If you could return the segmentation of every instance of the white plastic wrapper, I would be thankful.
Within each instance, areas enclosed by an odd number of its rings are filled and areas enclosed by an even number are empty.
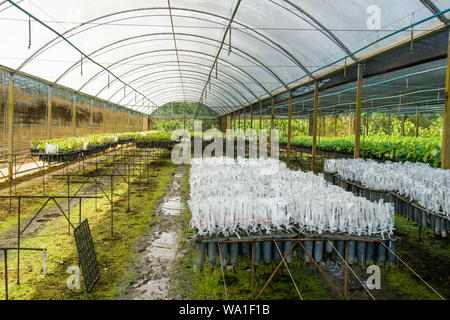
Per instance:
[[[59,151],[59,146],[50,144],[46,144],[45,148],[45,152],[48,154],[52,154],[60,152]]]
[[[379,190],[393,191],[414,201],[423,207],[436,213],[450,217],[450,170],[445,170],[438,168],[434,168],[425,163],[397,162],[377,162],[373,160],[355,159],[330,159],[325,161],[325,171],[331,173],[336,173],[344,179],[354,181],[368,188]]]
[[[201,235],[229,235],[257,233],[269,233],[296,230],[320,233],[329,232],[339,232],[357,235],[373,235],[390,236],[394,228],[394,212],[393,205],[381,202],[374,203],[344,190],[325,181],[322,175],[318,176],[310,172],[292,171],[286,168],[285,164],[273,159],[238,159],[238,161],[225,157],[200,158],[192,159],[190,177],[191,188],[189,205],[192,213],[191,226]]]

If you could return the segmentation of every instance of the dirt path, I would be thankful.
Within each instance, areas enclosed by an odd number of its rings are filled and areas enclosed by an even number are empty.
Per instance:
[[[135,251],[137,258],[127,270],[136,275],[131,282],[130,286],[116,297],[120,300],[159,300],[180,299],[177,295],[172,293],[170,289],[170,285],[176,262],[181,254],[180,249],[180,239],[181,235],[180,226],[176,218],[179,214],[184,214],[184,210],[181,199],[181,195],[180,182],[184,173],[184,166],[178,166],[173,174],[170,186],[166,191],[164,197],[160,200],[155,214],[161,218],[159,220],[135,247]]]

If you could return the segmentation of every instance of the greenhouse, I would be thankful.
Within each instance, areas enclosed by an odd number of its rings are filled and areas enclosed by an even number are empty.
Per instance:
[[[0,0],[0,27],[2,38],[0,58],[0,300],[173,300],[182,301],[227,300],[363,300],[447,300],[450,296],[450,108],[448,99],[450,82],[450,0],[237,0],[217,1],[195,0],[124,0],[104,1]],[[174,314],[189,311],[174,303]]]

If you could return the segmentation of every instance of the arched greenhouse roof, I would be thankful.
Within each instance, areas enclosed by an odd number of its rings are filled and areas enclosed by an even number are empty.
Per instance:
[[[135,0],[60,1],[42,0],[0,1],[0,29],[3,37],[0,64],[19,71],[149,114],[159,107],[173,101],[207,105],[217,114],[222,115],[306,82],[334,69],[357,62],[418,34],[444,29],[450,18],[450,0],[319,0],[235,0],[213,1],[155,0],[151,1]]]

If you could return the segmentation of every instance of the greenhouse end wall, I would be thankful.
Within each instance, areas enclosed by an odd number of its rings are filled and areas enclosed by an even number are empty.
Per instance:
[[[32,140],[85,135],[92,133],[111,133],[143,130],[147,119],[146,115],[79,93],[64,87],[54,86],[32,77],[14,73],[13,82],[14,109],[13,114],[13,153],[19,157],[29,153]],[[3,161],[7,159],[9,143],[8,139],[9,83],[12,75],[9,71],[0,67],[0,157]],[[49,102],[51,96],[51,110],[48,110]],[[0,163],[1,167],[8,166],[4,163]],[[52,120],[48,122],[49,115]]]

